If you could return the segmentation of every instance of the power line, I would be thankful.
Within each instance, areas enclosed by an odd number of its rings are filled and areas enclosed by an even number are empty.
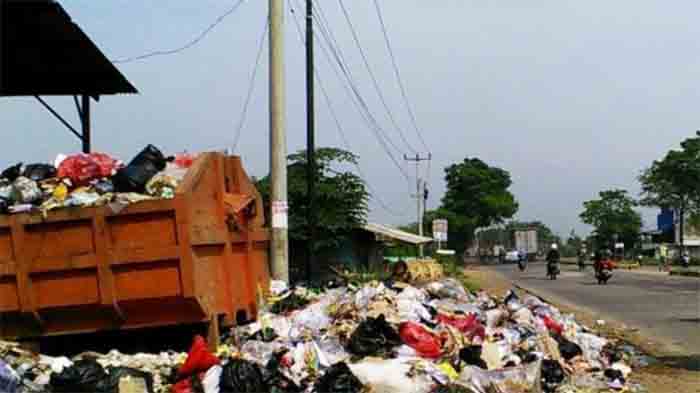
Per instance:
[[[349,151],[351,151],[350,145],[344,130],[336,113],[329,95],[322,81],[317,68],[314,68],[314,76],[317,81],[330,113],[336,125],[337,130],[345,148]],[[398,212],[389,207],[379,196],[379,195],[369,182],[361,167],[357,162],[353,162],[363,183],[366,185],[370,192],[370,197],[383,209],[394,216],[401,217],[405,217],[405,215]],[[293,17],[299,36],[300,42],[304,45],[305,40],[298,21],[295,16]],[[294,13],[293,7],[291,12]]]
[[[156,56],[170,55],[178,53],[188,49],[196,45],[201,41],[217,26],[227,17],[235,12],[245,0],[237,0],[237,2],[230,8],[217,18],[195,38],[184,45],[175,49],[169,50],[157,50],[142,55],[125,58],[122,59],[112,60],[113,63],[127,63],[137,61]]]
[[[250,78],[247,94],[243,107],[237,129],[234,141],[233,150],[235,153],[240,139],[242,129],[244,125],[247,115],[249,105],[252,95],[254,89],[257,72],[259,68],[263,50],[269,26],[269,18],[266,17],[262,35],[259,42],[259,47],[257,53],[253,71]]]
[[[392,61],[393,68],[399,84],[403,100],[410,117],[413,126],[422,144],[427,151],[431,152],[425,141],[417,123],[412,107],[409,102],[405,87],[400,72],[389,37],[388,32],[378,0],[374,0],[374,3],[383,33],[388,52]]]
[[[348,12],[342,0],[338,0],[346,20],[350,28],[354,40],[359,50],[364,63],[371,78],[376,91],[391,121],[404,143],[412,152],[417,153],[417,151],[407,140],[403,131],[397,122],[382,92],[376,77],[373,72],[363,48],[361,44],[356,30]]]
[[[334,63],[327,52],[330,51],[338,64],[340,69],[344,74],[351,92],[351,98],[363,115],[363,119],[368,123],[370,128],[374,131],[382,145],[389,145],[402,156],[403,153],[383,129],[372,113],[368,105],[362,96],[338,44],[332,32],[323,18],[323,11],[320,7],[320,4],[316,3],[316,7],[320,11],[315,14],[321,15],[321,19],[316,20],[329,48],[328,51],[321,43],[321,47],[324,51],[330,64]],[[396,165],[400,167],[397,160],[391,156]],[[404,174],[408,177],[403,168],[399,168]],[[338,76],[342,81],[343,79],[339,74]]]
[[[372,114],[367,104],[364,100],[352,77],[352,73],[342,59],[342,53],[338,47],[334,47],[327,35],[324,35],[327,45],[329,45],[330,51],[338,64],[340,72],[336,68],[331,66],[340,80],[345,82],[343,85],[351,100],[360,113],[362,118],[376,137],[382,148],[405,179],[410,183],[410,179],[407,173],[394,156],[389,148],[388,144],[400,151],[389,137],[385,133],[377,121]],[[333,64],[329,50],[323,45],[323,41],[319,39],[320,45],[329,64]],[[292,13],[294,13],[294,9],[290,0],[289,1]],[[298,21],[294,18],[296,24],[298,25]]]

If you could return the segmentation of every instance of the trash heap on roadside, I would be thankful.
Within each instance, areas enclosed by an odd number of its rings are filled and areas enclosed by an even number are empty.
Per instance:
[[[0,345],[0,392],[87,391],[123,393],[162,392],[185,393],[194,392],[217,393],[249,392],[388,393],[514,393],[537,392],[583,393],[616,391],[645,392],[643,387],[629,382],[634,351],[624,344],[600,337],[554,307],[531,295],[519,297],[512,291],[503,298],[495,298],[484,292],[469,293],[455,279],[444,279],[419,287],[397,282],[371,283],[357,287],[345,286],[315,291],[300,287],[288,289],[283,282],[271,282],[271,300],[260,313],[256,322],[235,328],[226,333],[216,353],[209,353],[202,337],[195,338],[190,354],[174,353],[124,355],[114,351],[104,355],[87,353],[73,359],[47,357],[24,354],[11,345]]]
[[[8,214],[38,211],[44,214],[52,210],[67,207],[88,207],[109,205],[116,211],[131,203],[153,199],[173,198],[176,189],[187,169],[192,163],[193,157],[185,154],[174,157],[167,157],[153,145],[149,145],[130,161],[128,165],[104,153],[78,154],[69,156],[59,155],[52,164],[44,163],[25,165],[21,163],[12,166],[0,172],[0,214]]]

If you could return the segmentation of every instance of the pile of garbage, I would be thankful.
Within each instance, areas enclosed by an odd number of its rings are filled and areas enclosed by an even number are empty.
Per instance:
[[[397,282],[375,283],[316,290],[298,287],[288,289],[283,282],[272,281],[271,301],[263,306],[256,322],[227,331],[216,353],[209,352],[203,338],[196,337],[189,353],[173,353],[125,355],[115,351],[106,354],[84,353],[72,359],[33,355],[12,344],[0,344],[0,391],[12,393],[46,392],[183,393],[195,392],[216,393],[249,392],[298,393],[304,392],[333,393],[453,393],[583,393],[618,391],[645,392],[644,388],[627,381],[634,367],[627,344],[599,337],[591,329],[534,296],[519,296],[511,290],[504,298],[496,298],[484,292],[470,293],[457,281],[448,278],[419,287]]]
[[[44,163],[25,165],[19,163],[8,168],[0,173],[0,214],[9,214],[38,211],[46,215],[48,211],[66,207],[85,207],[111,205],[116,209],[140,201],[152,199],[173,198],[176,189],[186,170],[192,163],[193,157],[185,154],[174,157],[167,157],[153,145],[149,145],[136,156],[128,165],[104,153],[78,154],[69,156],[59,155],[53,164]]]

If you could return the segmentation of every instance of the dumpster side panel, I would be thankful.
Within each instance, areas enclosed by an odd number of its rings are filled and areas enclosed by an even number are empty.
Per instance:
[[[41,309],[80,305],[86,305],[97,304],[99,301],[99,295],[96,269],[54,272],[31,275],[33,292],[36,297],[37,306]]]
[[[114,280],[118,301],[125,301],[156,298],[175,297],[181,295],[179,264],[177,260],[173,261],[157,261],[139,264],[124,265],[114,268]]]
[[[0,265],[5,261],[14,260],[14,250],[12,246],[12,241],[10,228],[4,228],[0,227]]]
[[[4,277],[0,279],[0,312],[4,312],[15,311],[19,309],[19,301],[17,291],[17,286],[14,278]]]
[[[137,215],[120,216],[108,217],[107,222],[109,232],[111,248],[118,250],[149,249],[153,248],[177,245],[177,230],[174,211],[167,211],[163,212],[142,213]]]

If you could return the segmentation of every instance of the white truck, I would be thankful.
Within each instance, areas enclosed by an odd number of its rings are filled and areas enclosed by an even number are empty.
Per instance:
[[[521,230],[515,232],[515,243],[517,251],[526,252],[528,260],[535,260],[538,250],[537,232],[534,228],[529,230]]]

